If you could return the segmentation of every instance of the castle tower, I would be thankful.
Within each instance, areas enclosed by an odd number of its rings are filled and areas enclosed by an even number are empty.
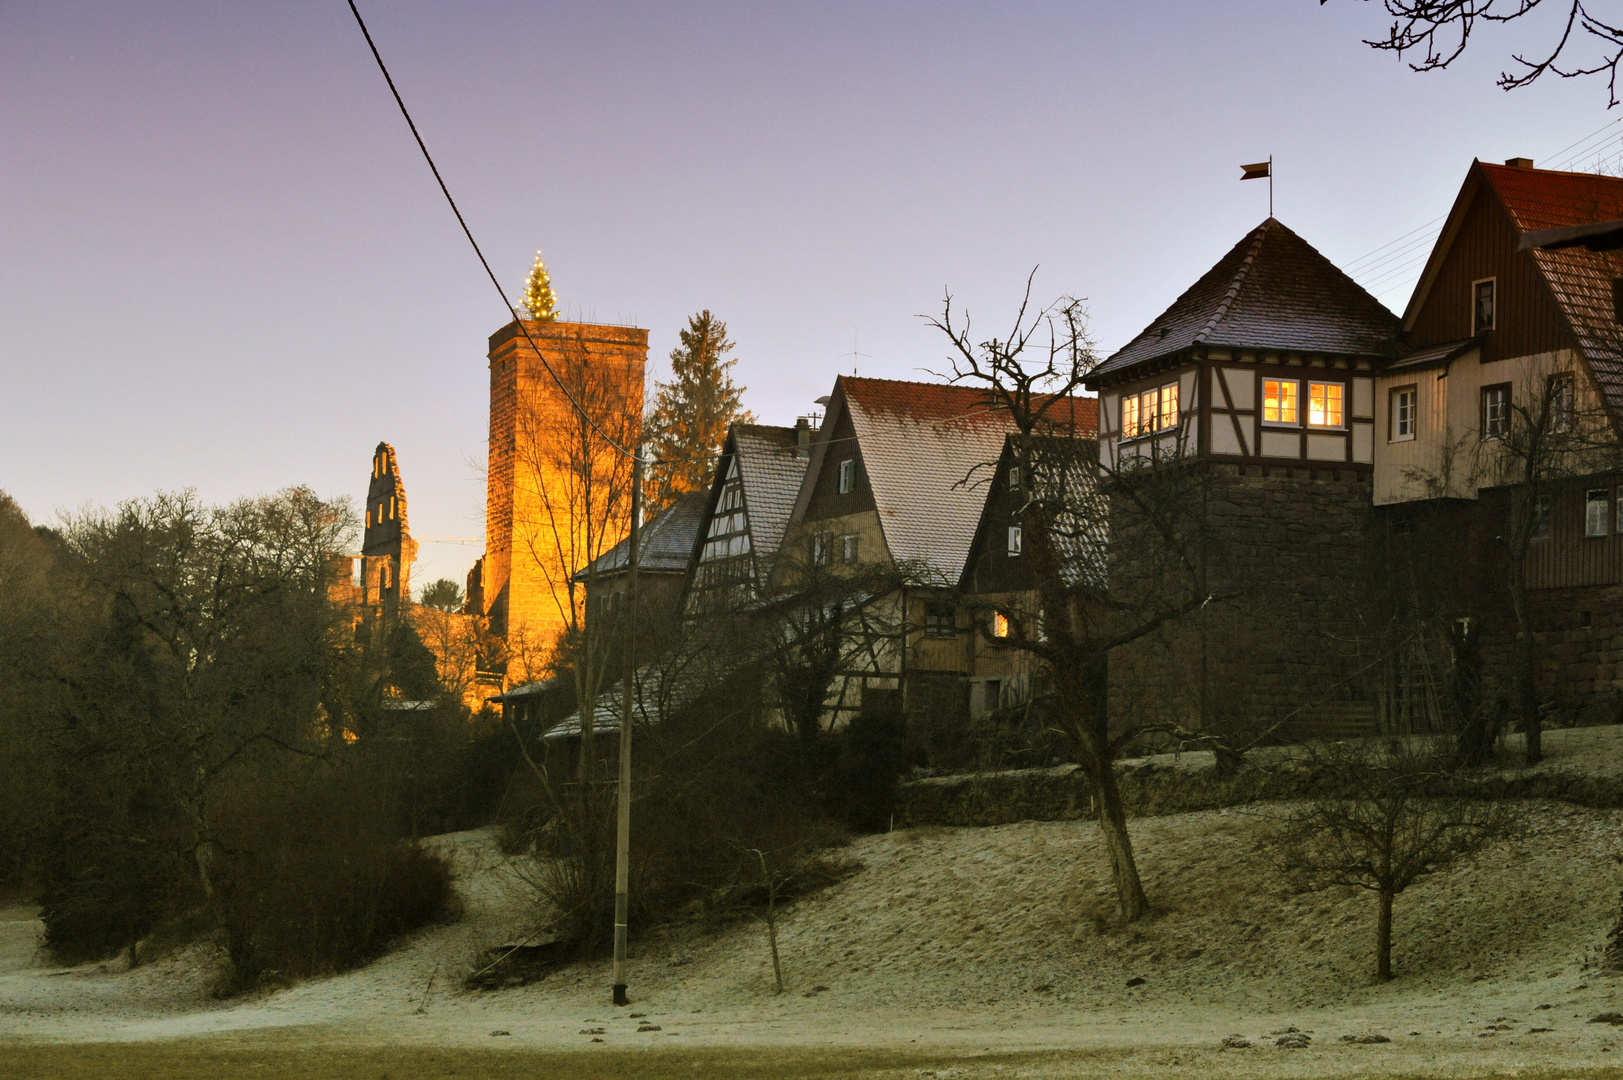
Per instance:
[[[626,535],[628,499],[617,478],[629,474],[629,464],[608,442],[633,446],[640,430],[648,336],[646,329],[553,321],[514,321],[489,337],[490,407],[485,555],[469,578],[469,611],[489,617],[492,630],[505,639],[513,656],[522,642],[527,652],[549,651],[569,622],[568,611],[583,600],[570,578]],[[583,405],[592,422],[585,422],[569,397]],[[525,678],[525,672],[509,671],[509,680]]]
[[[375,449],[367,497],[361,564],[361,602],[368,605],[381,605],[410,600],[409,575],[418,547],[409,534],[406,499],[394,449],[381,441]]]

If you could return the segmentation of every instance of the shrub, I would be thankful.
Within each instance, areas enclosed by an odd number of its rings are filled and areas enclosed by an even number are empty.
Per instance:
[[[233,970],[232,990],[278,978],[287,979],[349,968],[381,953],[395,937],[445,917],[453,909],[450,865],[415,842],[396,839],[374,790],[339,772],[305,788],[300,799],[253,798],[234,808],[216,884],[217,920]]]

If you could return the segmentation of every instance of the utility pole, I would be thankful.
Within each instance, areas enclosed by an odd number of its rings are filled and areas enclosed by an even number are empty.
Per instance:
[[[635,704],[637,610],[644,459],[640,443],[634,449],[626,602],[622,715],[620,729],[613,978],[613,1005],[628,1005],[625,966],[627,944],[630,842],[632,726]]]

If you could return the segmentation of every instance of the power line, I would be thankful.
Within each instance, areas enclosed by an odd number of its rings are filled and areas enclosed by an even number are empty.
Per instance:
[[[474,237],[465,219],[450,192],[411,116],[354,1],[347,1],[373,56],[418,146],[465,235],[502,301],[506,312],[512,314],[515,310]],[[521,318],[514,318],[546,371],[560,391],[589,426],[616,451],[624,456],[635,458],[635,452],[627,449],[602,429],[565,385],[539,348]]]

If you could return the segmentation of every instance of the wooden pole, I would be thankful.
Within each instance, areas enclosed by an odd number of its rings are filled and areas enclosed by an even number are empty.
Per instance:
[[[638,583],[644,459],[639,445],[634,454],[626,600],[622,709],[620,732],[613,979],[613,1004],[618,1006],[628,1005],[625,966],[627,946],[631,799],[631,754],[636,672],[635,645],[637,625]]]

